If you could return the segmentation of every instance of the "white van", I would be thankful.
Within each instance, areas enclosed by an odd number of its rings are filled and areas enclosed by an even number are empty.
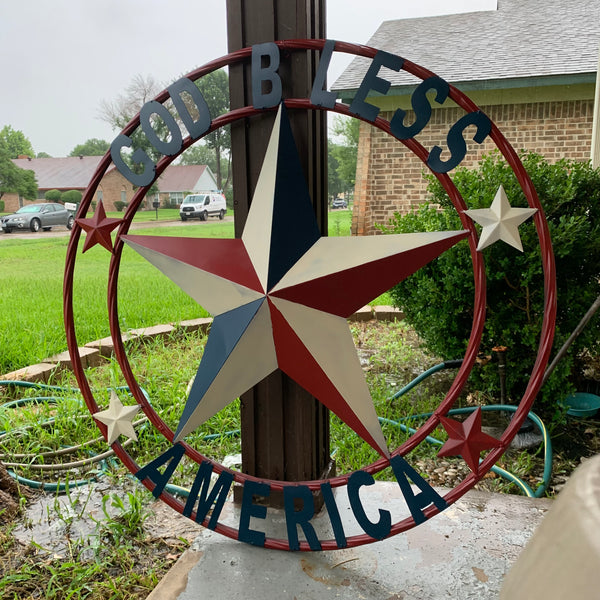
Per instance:
[[[203,193],[187,195],[184,199],[180,207],[180,217],[183,222],[192,218],[198,218],[201,220],[206,221],[209,216],[215,216],[222,220],[227,212],[225,196],[220,193]]]

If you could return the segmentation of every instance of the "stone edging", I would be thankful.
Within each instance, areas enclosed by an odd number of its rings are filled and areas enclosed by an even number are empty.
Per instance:
[[[28,366],[6,374],[0,377],[3,380],[47,383],[52,373],[57,370],[72,369],[71,359],[68,350],[61,353],[45,359],[40,363]],[[190,332],[202,329],[207,333],[213,318],[200,318],[172,324],[165,324],[131,330],[121,336],[124,343],[142,338],[147,339],[159,337],[166,337],[176,330]],[[85,368],[99,366],[114,354],[114,346],[111,336],[85,344],[86,345],[79,348],[79,355]],[[391,306],[371,306],[367,305],[352,315],[348,320],[352,322],[364,322],[372,320],[386,321],[401,320],[405,317],[402,311]]]

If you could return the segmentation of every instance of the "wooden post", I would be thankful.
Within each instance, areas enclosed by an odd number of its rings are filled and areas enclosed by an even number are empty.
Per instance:
[[[329,453],[329,411],[302,388],[280,371],[276,371],[241,397],[242,472],[261,478],[288,481],[312,480],[327,477],[332,468]],[[325,38],[325,0],[227,0],[228,51],[232,52],[257,43],[288,39],[311,38]],[[234,123],[231,128],[235,226],[236,238],[241,236],[275,117],[274,111]],[[324,236],[327,230],[327,149],[326,116],[323,111],[290,111],[289,116],[319,226]],[[282,53],[279,71],[283,84],[283,98],[308,98],[319,60],[313,53],[297,51],[288,55]],[[229,68],[231,109],[251,105],[251,80],[249,66],[235,65]],[[269,498],[270,505],[281,506],[280,494]]]

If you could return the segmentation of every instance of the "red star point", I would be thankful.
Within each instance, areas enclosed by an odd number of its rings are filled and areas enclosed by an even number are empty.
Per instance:
[[[481,431],[481,409],[479,406],[463,423],[446,417],[440,417],[441,423],[448,435],[448,439],[441,449],[438,453],[438,457],[457,456],[462,456],[465,461],[474,473],[478,475],[480,454],[482,451],[499,447],[500,443],[497,439]]]
[[[112,230],[122,223],[123,219],[107,218],[102,202],[99,202],[92,218],[80,218],[76,219],[76,223],[86,232],[86,238],[82,252],[85,252],[98,243],[112,253],[113,247],[111,236]]]

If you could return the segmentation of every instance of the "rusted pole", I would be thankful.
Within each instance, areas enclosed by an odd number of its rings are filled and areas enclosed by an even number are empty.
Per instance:
[[[329,448],[329,411],[283,373],[278,370],[241,397],[242,468],[245,473],[261,478],[291,481],[319,479],[326,476],[330,465]],[[278,40],[325,37],[325,13],[324,0],[227,0],[228,50],[232,52],[255,44]],[[241,236],[275,116],[270,112],[232,124],[232,167],[236,237]],[[325,113],[318,111],[289,111],[291,124],[321,232],[327,234],[327,146]],[[279,72],[283,83],[283,98],[309,98],[319,58],[310,52],[296,52],[281,57]],[[249,65],[237,65],[230,68],[230,93],[232,109],[250,105],[252,96]],[[274,505],[281,504],[281,499],[272,494],[268,501]]]

